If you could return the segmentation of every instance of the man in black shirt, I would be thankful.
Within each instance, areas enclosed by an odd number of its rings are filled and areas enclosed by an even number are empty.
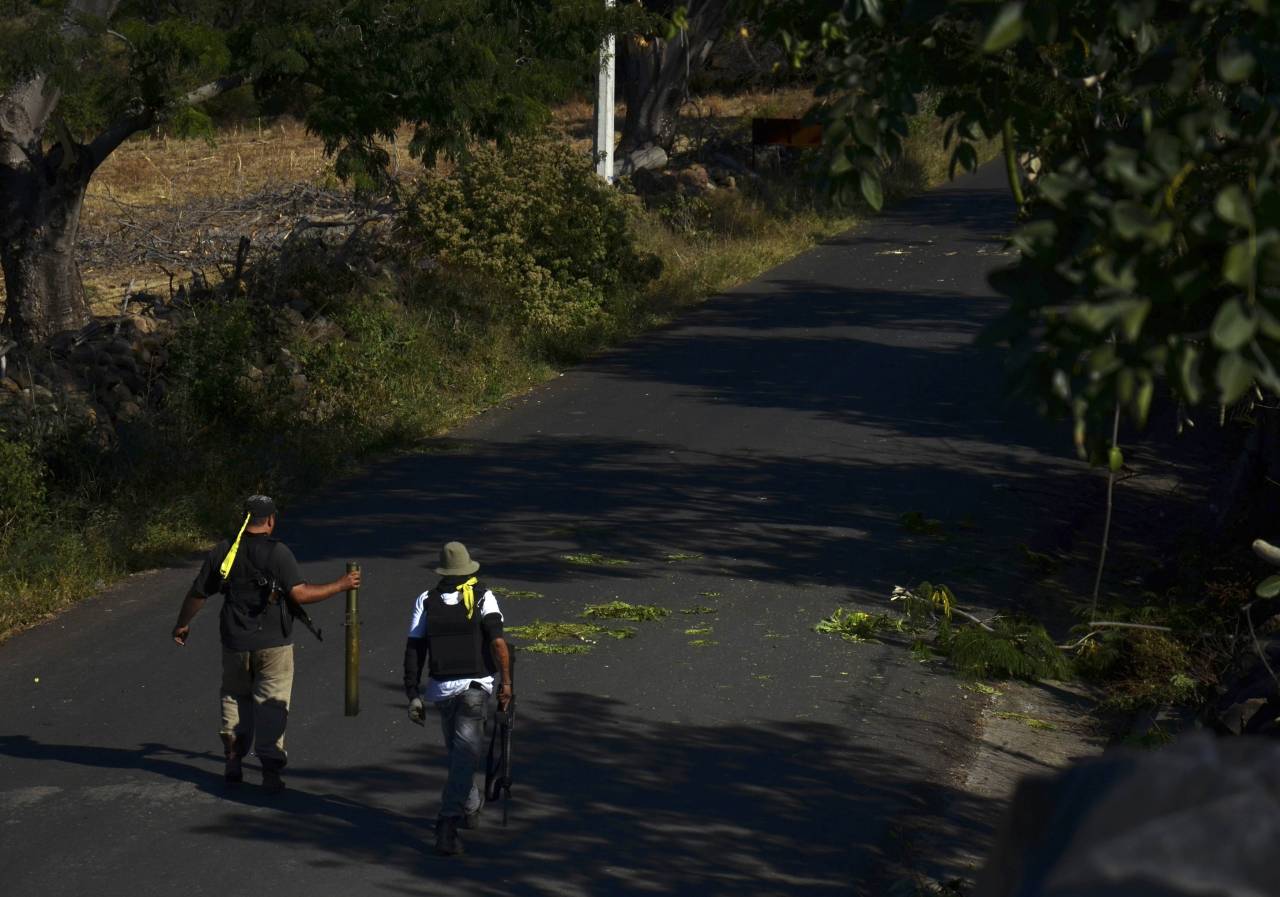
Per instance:
[[[207,556],[184,601],[171,636],[177,644],[184,647],[190,632],[190,623],[211,595],[222,592],[224,599],[220,614],[220,632],[222,644],[221,735],[226,754],[225,781],[230,785],[243,781],[242,760],[252,743],[263,766],[263,787],[274,793],[285,788],[280,773],[287,761],[284,743],[293,679],[292,614],[288,599],[302,605],[318,602],[360,585],[360,572],[353,572],[325,585],[312,585],[303,580],[296,559],[287,546],[271,537],[277,522],[275,503],[266,496],[255,495],[246,500],[245,522],[234,542],[223,540]]]

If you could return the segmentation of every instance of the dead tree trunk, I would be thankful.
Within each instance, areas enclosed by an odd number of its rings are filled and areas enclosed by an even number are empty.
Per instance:
[[[669,40],[659,37],[644,39],[634,36],[618,42],[618,79],[627,109],[618,149],[624,174],[642,167],[662,167],[674,144],[679,111],[687,99],[689,79],[702,68],[725,23],[729,0],[701,0],[690,5],[686,28]]]

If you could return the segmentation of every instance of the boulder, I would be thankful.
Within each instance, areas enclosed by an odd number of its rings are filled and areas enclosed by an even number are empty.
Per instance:
[[[701,193],[713,187],[707,170],[703,165],[695,164],[678,172],[677,179],[680,186],[689,192]]]
[[[112,405],[118,409],[121,404],[134,401],[134,396],[131,390],[122,382],[115,382],[107,391],[107,395]]]
[[[20,393],[22,388],[14,379],[7,377],[0,379],[0,391],[13,395]]]
[[[665,168],[669,161],[668,153],[661,147],[654,145],[637,148],[621,160],[618,173],[622,175],[630,175],[643,170],[659,170]]]
[[[130,421],[135,420],[142,415],[142,409],[140,405],[133,401],[124,401],[118,407],[116,411],[118,419],[125,421]]]
[[[1263,895],[1275,893],[1275,850],[1280,841],[1280,742],[1263,738],[1217,739],[1201,733],[1183,738],[1159,751],[1116,750],[1083,762],[1054,777],[1029,777],[1019,785],[993,850],[979,878],[973,897],[1200,897],[1204,895]]]

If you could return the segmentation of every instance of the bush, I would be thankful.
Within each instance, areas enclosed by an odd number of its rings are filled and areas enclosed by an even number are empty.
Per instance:
[[[44,464],[27,445],[0,439],[0,546],[7,546],[19,524],[37,520],[43,516],[45,507]]]
[[[548,337],[566,334],[594,325],[612,295],[629,292],[656,276],[660,267],[656,258],[643,258],[634,248],[626,199],[597,179],[589,158],[556,141],[526,138],[505,149],[481,147],[451,174],[428,173],[423,179],[401,223],[401,232],[418,267],[480,271],[501,286],[506,298],[501,314]]]

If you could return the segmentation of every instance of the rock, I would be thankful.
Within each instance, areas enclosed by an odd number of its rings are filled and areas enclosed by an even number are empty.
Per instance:
[[[256,366],[251,364],[246,370],[245,375],[250,381],[258,381],[262,380],[264,375],[262,370]]]
[[[287,307],[295,311],[300,315],[305,317],[311,313],[313,309],[312,304],[306,300],[301,298],[297,298],[290,301]]]
[[[305,392],[309,387],[309,382],[304,374],[299,373],[292,375],[289,382],[291,388],[296,392]]]
[[[1113,751],[1077,764],[1052,778],[1026,777],[1018,786],[973,893],[977,897],[1012,897],[1016,895],[1140,895],[1181,897],[1275,893],[1275,856],[1267,846],[1280,843],[1280,793],[1275,772],[1280,760],[1280,742],[1257,738],[1217,738],[1201,734],[1183,737],[1158,751]]]
[[[126,372],[137,375],[139,368],[137,360],[132,354],[125,356],[117,356],[113,359],[115,367],[123,372]]]
[[[651,145],[634,150],[622,160],[619,167],[619,174],[630,175],[643,170],[659,170],[665,168],[670,160],[665,150],[658,146]]]
[[[6,377],[0,380],[0,390],[12,395],[16,395],[21,392],[21,386],[12,378]]]
[[[154,403],[159,404],[163,403],[167,395],[168,388],[164,380],[156,380],[151,384],[150,395]]]
[[[134,318],[134,325],[137,331],[142,334],[150,334],[154,332],[159,325],[155,318],[148,316],[139,316]]]
[[[47,387],[36,384],[31,391],[33,397],[36,402],[46,404],[55,402],[55,397],[51,390]]]
[[[304,316],[299,310],[293,307],[291,302],[291,306],[282,307],[279,311],[280,316],[286,325],[292,326],[298,328],[304,327],[306,323]]]
[[[692,191],[701,192],[711,187],[710,177],[705,167],[695,164],[678,172],[677,180],[681,187]]]
[[[97,358],[97,351],[94,346],[88,343],[82,343],[72,349],[69,356],[71,361],[81,364],[90,364]]]
[[[107,394],[111,401],[117,408],[124,403],[134,401],[134,396],[131,390],[121,382],[116,382],[107,390]]]
[[[135,401],[124,401],[117,407],[117,417],[123,421],[131,421],[136,419],[142,415],[142,409]]]
[[[302,369],[302,365],[292,353],[287,349],[281,347],[277,361],[278,366],[292,375],[300,373]]]
[[[735,177],[731,175],[727,175],[723,180],[722,185],[724,189],[735,190],[737,189],[737,185]]]
[[[105,347],[106,352],[115,356],[132,355],[134,350],[132,344],[129,340],[117,337],[111,340]]]
[[[121,382],[136,396],[142,396],[146,391],[146,383],[143,377],[138,374],[134,373],[125,372]]]

